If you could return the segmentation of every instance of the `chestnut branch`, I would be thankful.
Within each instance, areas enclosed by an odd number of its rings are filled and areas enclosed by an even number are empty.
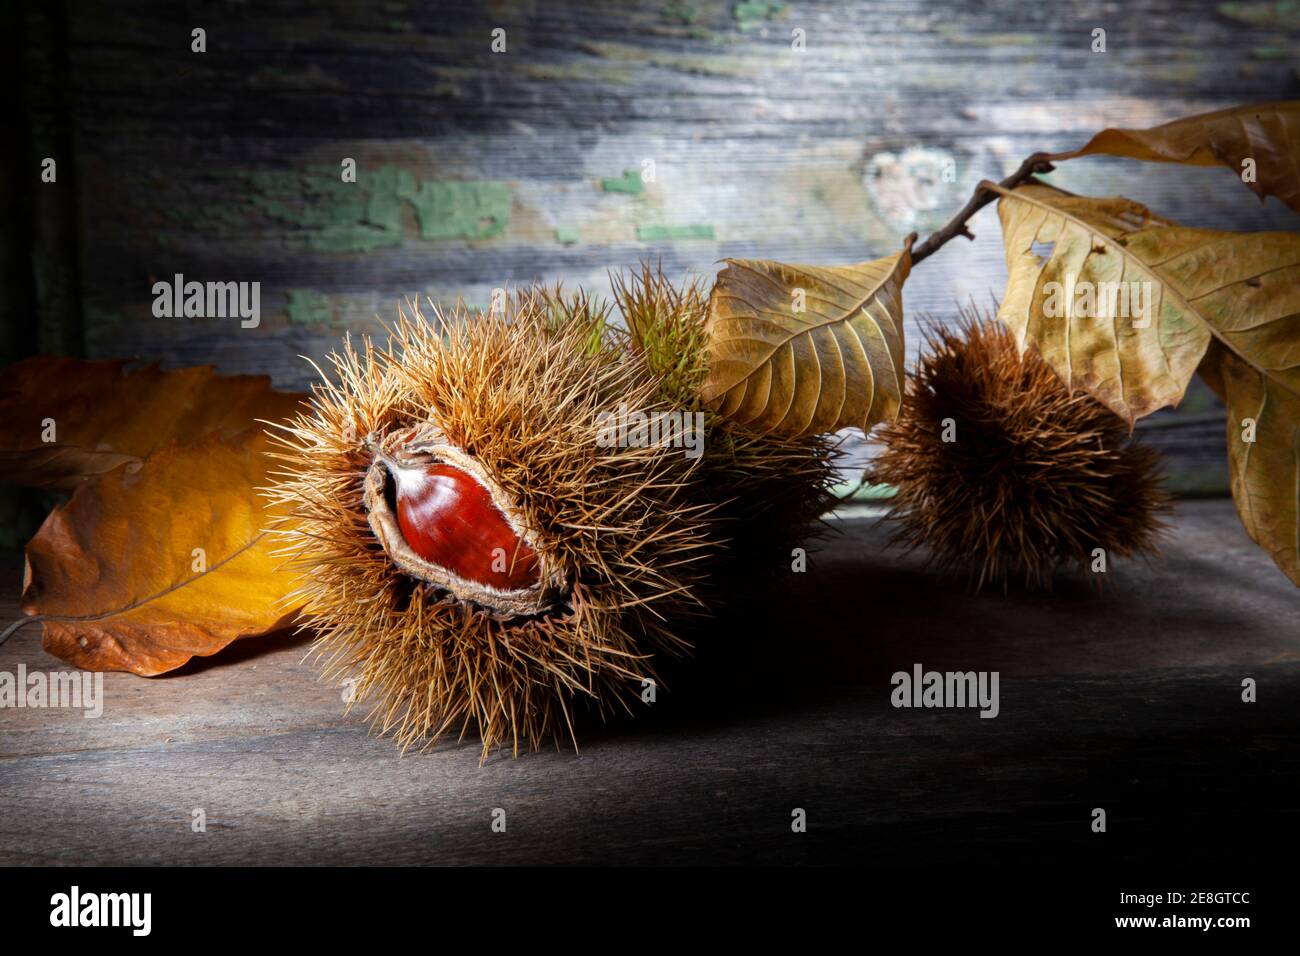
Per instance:
[[[950,240],[960,235],[973,240],[974,236],[966,224],[973,215],[996,198],[996,193],[988,187],[987,182],[981,182],[968,202],[945,226],[933,233],[924,241],[912,249],[911,260],[913,266],[932,254]],[[1005,189],[1012,190],[1023,184],[1037,174],[1051,172],[1054,168],[1051,161],[1051,154],[1040,152],[1029,156],[1015,172],[997,184]]]

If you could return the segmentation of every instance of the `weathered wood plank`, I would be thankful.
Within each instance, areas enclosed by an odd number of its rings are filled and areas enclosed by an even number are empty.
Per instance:
[[[61,710],[0,710],[0,863],[524,863],[849,862],[923,866],[936,854],[953,864],[996,858],[1029,864],[1068,857],[1103,862],[1238,861],[1243,845],[1263,854],[1297,836],[1291,797],[1300,781],[1300,610],[1293,587],[1245,537],[1227,501],[1184,502],[1166,562],[1115,566],[1102,594],[1063,579],[1055,595],[971,595],[962,582],[940,577],[882,547],[886,530],[877,519],[847,517],[809,567],[701,638],[699,659],[678,669],[656,704],[637,720],[585,728],[582,751],[493,758],[481,769],[472,744],[400,758],[390,741],[371,737],[301,660],[305,645],[290,639],[236,648],[170,678],[107,674],[105,716],[96,720]],[[920,661],[926,668],[1001,671],[1001,713],[988,721],[969,711],[892,709],[889,674]],[[0,671],[59,668],[41,653],[35,628],[18,632],[0,651]],[[1107,807],[1111,834],[1099,839],[1087,826],[1093,806]],[[1259,703],[1241,703],[1239,682],[1248,675],[1259,681]],[[790,833],[791,808],[808,810],[808,834]],[[489,830],[496,806],[507,811],[507,834]],[[191,832],[191,814],[203,808],[208,832]],[[12,615],[12,586],[0,611]]]
[[[1009,681],[1003,690],[1025,713],[1016,730],[985,730],[974,714],[920,714],[906,734],[880,694],[844,693],[830,706],[800,707],[798,720],[752,716],[744,734],[723,721],[616,737],[591,743],[580,757],[545,755],[480,769],[470,750],[402,760],[354,730],[315,730],[231,741],[52,756],[9,765],[0,791],[8,811],[0,820],[0,859],[7,864],[485,864],[862,863],[904,865],[1045,862],[1066,859],[1229,862],[1246,847],[1284,846],[1296,836],[1288,796],[1298,777],[1295,728],[1300,667],[1275,667],[1277,699],[1248,718],[1243,704],[1218,698],[1231,675],[1201,669],[1113,681]],[[1115,842],[1102,845],[1088,827],[1093,807],[1106,807]],[[795,836],[789,827],[792,807],[808,811],[809,831]],[[507,833],[490,831],[493,808],[506,810]],[[190,832],[193,810],[205,810],[207,831]]]
[[[1110,12],[969,3],[924,7],[885,0],[748,5],[727,2],[607,4],[580,0],[519,4],[278,2],[191,10],[138,0],[106,5],[70,0],[72,101],[90,355],[136,355],[177,364],[211,361],[230,371],[267,371],[285,387],[303,387],[311,372],[298,353],[318,359],[345,331],[374,333],[407,294],[485,304],[493,288],[540,279],[607,289],[606,270],[659,259],[671,273],[712,275],[723,256],[838,263],[886,255],[912,230],[927,231],[942,222],[982,177],[999,178],[1035,149],[1070,149],[1105,125],[1143,126],[1228,104],[1296,96],[1300,24],[1286,7],[1263,19],[1243,7],[1144,0]],[[1075,192],[1125,193],[1191,225],[1236,229],[1295,229],[1295,217],[1274,201],[1261,206],[1222,170],[1188,170],[1090,158],[1061,169],[1054,181]],[[974,221],[977,242],[953,244],[913,274],[906,295],[912,343],[917,315],[951,318],[957,303],[1001,293],[1005,271],[994,213],[989,209]],[[261,282],[263,324],[247,331],[231,320],[156,319],[150,312],[152,282],[180,272],[193,279]],[[1173,468],[1181,487],[1223,488],[1222,445],[1192,428]],[[617,186],[648,159],[654,162],[655,182]],[[345,156],[359,164],[356,184],[339,181]],[[190,52],[193,28],[207,30],[207,53]],[[1107,53],[1090,51],[1096,27],[1107,29]],[[495,28],[505,29],[506,52],[491,52]],[[804,31],[806,53],[790,48],[795,29]],[[946,160],[955,162],[956,183],[942,180]]]

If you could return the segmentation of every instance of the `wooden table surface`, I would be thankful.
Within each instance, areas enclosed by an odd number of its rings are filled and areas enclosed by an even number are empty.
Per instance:
[[[887,530],[876,516],[842,516],[807,571],[768,591],[765,606],[747,608],[707,635],[701,653],[641,719],[584,727],[582,750],[493,757],[482,767],[473,744],[400,757],[390,740],[370,736],[359,716],[344,716],[338,691],[317,682],[301,638],[249,642],[162,679],[106,674],[103,717],[56,709],[0,709],[0,864],[609,863],[861,862],[894,867],[1076,861],[1131,866],[1159,859],[1217,864],[1224,879],[1287,847],[1297,832],[1294,798],[1300,778],[1300,594],[1243,534],[1228,500],[1183,501],[1163,563],[1113,566],[1100,596],[1078,581],[1061,580],[1054,595],[979,594],[883,547]],[[938,670],[997,670],[1001,676],[999,717],[981,720],[973,710],[896,710],[890,706],[890,675],[916,663]],[[0,672],[61,670],[29,626],[0,648]],[[5,565],[4,619],[14,618],[19,564],[13,555]],[[1258,703],[1240,701],[1244,677],[1258,681]],[[1089,829],[1095,807],[1107,809],[1107,833]],[[791,832],[792,809],[807,811],[807,833]],[[493,808],[506,810],[506,833],[491,831]],[[205,812],[206,833],[190,828],[195,809]]]

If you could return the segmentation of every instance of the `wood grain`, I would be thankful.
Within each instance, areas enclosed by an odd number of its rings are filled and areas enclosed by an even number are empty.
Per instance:
[[[302,388],[312,374],[300,353],[317,359],[346,332],[375,332],[406,294],[487,304],[492,289],[541,278],[608,290],[606,270],[659,260],[670,274],[713,274],[721,257],[841,264],[888,255],[913,229],[923,234],[944,222],[982,178],[999,179],[1032,151],[1074,149],[1106,126],[1145,127],[1195,112],[1300,94],[1293,50],[1300,48],[1300,21],[1285,9],[1263,24],[1227,4],[1140,0],[1118,10],[965,2],[929,7],[874,0],[791,2],[769,18],[730,1],[608,4],[590,0],[488,4],[279,0],[195,9],[130,0],[108,5],[66,0],[70,115],[88,354],[137,355],[175,365],[214,362],[226,372],[270,372],[281,387]],[[1183,169],[1092,157],[1065,164],[1051,180],[1071,192],[1128,196],[1188,225],[1220,229],[1296,229],[1296,217],[1275,200],[1256,203],[1226,169]],[[910,324],[927,312],[946,322],[968,297],[984,303],[1006,283],[995,215],[988,210],[972,222],[977,241],[952,243],[913,274],[906,289]],[[255,330],[224,320],[155,319],[150,284],[178,273],[200,281],[261,281],[263,321]],[[1186,486],[1226,488],[1223,451],[1171,426],[1159,434],[1198,449],[1174,466]],[[340,183],[342,159],[357,160],[357,184]],[[194,27],[207,30],[207,53],[189,51]],[[1090,52],[1096,27],[1108,29],[1107,53]],[[490,52],[495,28],[506,30],[506,52]],[[646,160],[654,161],[655,181],[635,184]],[[791,50],[793,29],[805,31],[806,53]],[[941,175],[951,159],[956,181]]]
[[[0,709],[0,864],[163,863],[864,863],[896,867],[1059,862],[1063,857],[1104,864],[1192,861],[1241,866],[1241,846],[1252,846],[1252,867],[1298,835],[1291,799],[1300,780],[1300,614],[1293,587],[1242,531],[1229,501],[1184,502],[1165,563],[1114,566],[1100,596],[1078,581],[1060,580],[1056,595],[970,595],[963,586],[882,548],[886,530],[876,518],[845,515],[803,574],[777,582],[759,603],[700,636],[700,658],[669,675],[669,691],[641,719],[585,728],[582,751],[493,758],[481,769],[472,744],[404,757],[343,711],[338,692],[316,682],[301,640],[280,637],[258,648],[246,642],[164,679],[107,674],[105,715],[91,720],[67,710]],[[889,674],[918,662],[932,669],[987,669],[1001,672],[1000,717],[981,721],[974,711],[892,709]],[[28,628],[0,648],[0,671],[59,669]],[[1091,809],[1107,807],[1110,831],[1101,838],[1089,831]],[[1241,679],[1258,680],[1259,703],[1241,703]],[[808,833],[789,832],[793,807],[808,811]],[[491,811],[506,809],[507,833],[491,832]],[[190,831],[196,808],[206,811],[207,832]],[[0,616],[15,614],[11,584]]]
[[[1300,23],[1279,6],[1276,23],[1258,23],[1210,0],[1136,0],[1120,7],[794,0],[775,19],[741,19],[733,2],[609,4],[588,0],[480,4],[285,0],[204,6],[63,0],[67,73],[27,102],[43,143],[71,142],[67,192],[13,204],[75,213],[79,257],[68,255],[66,217],[41,226],[57,236],[36,268],[68,280],[41,293],[77,329],[64,289],[82,297],[86,352],[273,375],[279,387],[302,388],[322,354],[346,332],[375,332],[409,293],[486,305],[493,288],[542,278],[607,290],[606,268],[660,260],[668,274],[713,274],[724,256],[839,265],[886,255],[943,223],[981,179],[1001,179],[1033,151],[1075,149],[1104,126],[1142,128],[1201,111],[1300,96]],[[581,755],[549,752],[479,766],[472,745],[400,759],[314,677],[302,639],[238,645],[162,680],[106,674],[106,715],[95,721],[57,710],[0,709],[0,863],[868,862],[893,866],[1043,862],[1069,852],[1104,862],[1262,859],[1295,838],[1291,798],[1300,782],[1300,616],[1293,587],[1245,535],[1228,501],[1185,502],[1166,563],[1115,568],[1102,597],[1064,581],[1055,596],[980,596],[881,549],[885,533],[874,519],[845,520],[802,577],[780,582],[744,616],[700,637],[701,653],[643,719],[588,730]],[[1153,166],[1099,157],[1064,163],[1050,181],[1076,194],[1125,195],[1180,223],[1214,229],[1296,231],[1296,217],[1274,199],[1260,205],[1223,169]],[[1007,278],[995,210],[974,218],[975,242],[951,242],[908,278],[906,339],[914,357],[919,321],[950,322],[960,302],[988,303]],[[1227,489],[1222,406],[1196,381],[1179,409],[1145,418],[1138,435],[1166,450],[1174,486],[1196,494]],[[915,663],[1002,671],[1002,716],[889,708],[889,673]],[[262,324],[154,318],[151,285],[178,273],[200,281],[260,281]],[[58,669],[29,627],[0,647],[0,671]],[[1100,845],[1086,827],[1094,806],[1110,809],[1113,832]],[[2,617],[16,617],[19,565],[9,563]],[[345,156],[358,163],[356,193],[344,191],[337,173]],[[1259,704],[1239,702],[1242,676],[1260,680]],[[789,833],[793,806],[809,810],[809,833]],[[490,833],[491,808],[508,809],[508,833]],[[1108,29],[1108,53],[1090,53],[1093,28]],[[208,53],[189,52],[194,27],[207,29]],[[507,53],[489,51],[495,27],[507,30]],[[791,29],[806,30],[807,53],[790,51]],[[193,809],[206,810],[208,832],[190,831]],[[633,184],[649,158],[655,181]],[[6,254],[6,276],[27,266]]]

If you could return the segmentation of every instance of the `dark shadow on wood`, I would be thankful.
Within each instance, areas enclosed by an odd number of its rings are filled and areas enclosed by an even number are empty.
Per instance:
[[[305,657],[313,638],[310,632],[299,632],[292,626],[265,635],[237,640],[214,654],[204,657],[195,657],[180,667],[151,679],[163,680],[188,676],[219,668],[239,667],[266,655],[285,649],[299,648]]]

